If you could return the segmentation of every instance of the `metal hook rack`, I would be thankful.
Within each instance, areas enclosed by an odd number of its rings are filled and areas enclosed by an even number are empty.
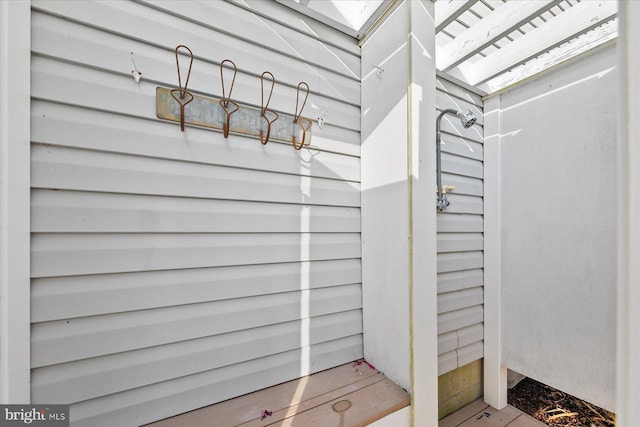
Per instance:
[[[171,90],[170,94],[173,99],[178,102],[180,110],[180,119],[181,131],[184,132],[185,114],[185,106],[193,101],[194,97],[187,89],[192,67],[193,63],[193,53],[187,46],[179,45],[175,49],[175,54],[178,79],[178,89]],[[179,48],[185,48],[189,53],[190,59],[187,76],[184,87],[182,85],[179,58]],[[179,97],[175,96],[179,93]],[[185,95],[189,96],[185,99]]]
[[[297,87],[296,98],[296,105],[294,119],[294,123],[299,127],[302,132],[302,137],[299,146],[296,142],[295,130],[294,129],[292,143],[296,150],[300,150],[304,146],[310,145],[310,135],[308,142],[306,139],[307,131],[311,128],[312,124],[312,120],[302,117],[301,115],[309,95],[309,85],[305,82],[300,82]],[[303,84],[306,88],[306,94],[299,111],[298,110],[298,106],[300,95],[300,89]]]
[[[268,109],[269,104],[274,90],[275,84],[275,79],[272,73],[266,71],[261,74],[261,116],[265,121],[267,125],[266,133],[266,137],[263,137],[263,129],[260,130],[260,140],[263,145],[267,144],[269,140],[271,131],[271,125],[279,118],[279,114],[272,110]],[[266,75],[270,76],[271,82],[271,87],[266,103],[264,101],[264,83]],[[267,117],[267,113],[271,113],[273,115],[273,119],[271,120]]]
[[[225,138],[231,133],[257,137],[264,146],[271,140],[275,140],[292,143],[296,151],[310,145],[312,120],[301,115],[309,95],[308,83],[300,82],[297,87],[295,113],[290,114],[268,108],[275,86],[275,79],[272,73],[266,71],[261,74],[261,103],[259,108],[230,99],[237,73],[237,67],[233,61],[226,59],[220,63],[220,70],[222,89],[222,97],[197,95],[187,91],[187,87],[193,61],[193,55],[190,49],[184,45],[180,45],[175,49],[178,72],[178,89],[156,87],[156,114],[158,118],[180,123],[182,131],[185,124],[193,125],[222,131]],[[183,88],[182,84],[178,56],[178,48],[185,48],[191,56],[187,78]],[[233,77],[227,94],[224,76],[225,63],[230,65],[233,71]],[[272,84],[266,97],[265,82]],[[306,92],[304,99],[300,105],[301,93]],[[190,108],[184,108],[188,103]]]
[[[234,62],[228,59],[224,59],[220,64],[220,72],[222,89],[223,97],[219,102],[226,115],[225,124],[224,122],[223,129],[224,137],[227,138],[229,134],[230,128],[230,123],[231,115],[239,110],[239,105],[235,102],[230,99],[232,91],[234,86],[237,73],[237,68]],[[233,68],[233,76],[229,91],[229,95],[227,97],[226,93],[224,79],[224,64],[228,62]],[[233,108],[229,110],[229,104],[231,104]]]

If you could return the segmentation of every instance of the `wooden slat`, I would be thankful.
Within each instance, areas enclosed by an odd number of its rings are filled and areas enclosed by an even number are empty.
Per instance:
[[[32,279],[31,295],[32,323],[132,311],[241,298],[360,283],[361,279],[361,265],[358,259],[339,260],[242,266],[132,273]]]
[[[262,420],[262,424],[284,418],[290,410],[300,411],[332,400],[336,398],[383,380],[384,376],[375,370],[369,369],[366,365],[359,369],[360,375],[356,372],[355,363],[350,363],[306,377],[291,381],[215,405],[210,406],[185,414],[151,424],[145,427],[188,427],[204,425],[214,419],[221,425],[229,426],[250,425],[256,420],[260,419],[262,410],[267,408],[273,413],[266,421]]]
[[[231,300],[155,309],[149,312],[132,312],[49,322],[32,325],[32,368],[110,354],[194,339],[296,320],[301,317],[301,310],[307,311],[309,317],[326,315],[361,308],[361,288],[358,284],[311,290],[307,292],[292,292],[284,294],[260,296]]]
[[[371,417],[378,418],[392,412],[391,407],[397,404],[396,398],[408,403],[408,395],[376,371],[365,366],[360,368],[361,375],[357,374],[352,363],[293,381],[289,382],[186,414],[151,424],[146,427],[191,427],[208,425],[213,418],[221,425],[248,427],[252,426],[277,425],[284,421],[288,425],[315,425],[313,424],[297,424],[303,422],[308,423],[307,417],[313,412],[330,408],[335,401],[349,399],[354,409],[358,410],[363,406],[368,406]],[[261,420],[261,409],[270,408],[271,415]],[[354,422],[355,411],[350,413],[352,417],[344,426],[361,425]],[[385,393],[383,401],[378,400],[381,393]],[[367,400],[360,400],[364,392]]]
[[[362,333],[361,315],[360,310],[356,310],[312,318],[307,322],[296,320],[236,332],[232,334],[223,334],[155,347],[102,356],[32,370],[32,400],[44,402],[76,402],[108,395],[164,381],[204,372],[286,351],[304,348],[328,341],[356,335]],[[302,343],[300,337],[308,334],[308,343]]]
[[[162,197],[74,191],[56,191],[33,189],[31,197],[31,233],[51,232],[62,233],[232,233],[239,232],[247,233],[352,232],[360,232],[360,208],[323,206],[309,206],[302,208],[297,205],[221,200],[192,199],[181,197]]]
[[[494,53],[474,63],[470,75],[469,82],[474,85],[480,84],[506,71],[560,45],[600,25],[617,15],[617,3],[610,1],[595,2],[591,1],[584,1],[573,6],[559,15],[528,32],[521,37]]]
[[[32,188],[44,188],[166,196],[291,203],[300,203],[358,207],[360,203],[359,184],[320,178],[313,178],[290,175],[166,160],[49,146],[34,145],[32,149]]]
[[[314,425],[333,424],[348,427],[363,427],[411,404],[408,394],[388,379],[384,379],[367,387],[330,401],[326,404],[296,414],[281,421],[265,424],[271,426],[297,426],[304,427]],[[348,400],[352,406],[345,412],[343,418],[331,407],[340,400]],[[246,427],[264,425],[264,423],[246,424]]]
[[[308,425],[306,424],[299,424],[299,418],[305,418],[309,415],[304,411],[322,411],[329,414],[328,410],[336,401],[347,400],[352,404],[361,405],[366,405],[369,397],[369,393],[379,387],[381,382],[385,382],[385,388],[389,391],[393,390],[389,380],[385,379],[384,375],[378,374],[358,382],[330,392],[316,398],[308,400],[296,405],[290,405],[288,408],[275,411],[268,418],[268,420],[262,420],[257,417],[254,420],[238,425],[244,427],[257,427],[265,425]],[[373,406],[369,408],[371,415],[375,414],[375,419],[379,415],[383,416],[387,415],[388,409]],[[361,395],[353,393],[360,391],[367,394],[363,400]],[[318,408],[324,404],[326,408]],[[344,425],[353,425],[350,423]]]
[[[90,425],[96,427],[130,426],[134,427],[245,394],[267,387],[340,365],[362,357],[362,336],[353,336],[312,346],[309,350],[296,350],[232,365],[216,370],[207,371],[195,376],[189,376],[161,382],[111,395],[104,399],[93,399],[73,404],[71,411],[71,422],[80,425]]]
[[[483,399],[479,399],[457,411],[439,422],[439,427],[456,427],[465,421],[471,418],[478,413],[488,408],[488,404],[484,403]]]
[[[435,13],[436,33],[441,31],[452,22],[469,9],[478,1],[476,0],[463,1],[455,0],[443,0],[435,3]]]
[[[436,62],[438,69],[445,71],[459,64],[516,29],[528,21],[554,6],[563,0],[552,0],[547,2],[529,1],[507,2],[498,8],[491,14],[483,19],[478,23],[457,36],[454,40],[439,50]]]
[[[32,278],[158,270],[164,270],[289,262],[360,258],[360,233],[276,234],[185,234],[84,234],[80,235],[54,234],[35,235],[32,239]],[[451,239],[443,244],[446,249],[471,244],[463,239]]]
[[[511,406],[507,406],[507,407],[499,411],[491,406],[482,411],[487,412],[488,416],[483,416],[478,422],[477,417],[472,417],[458,426],[461,427],[505,427],[509,425],[521,415],[520,411]],[[534,422],[532,426],[538,426],[538,422]]]
[[[385,376],[374,369],[369,368],[366,364],[355,367],[355,363],[351,363],[303,378],[295,382],[295,390],[288,383],[255,393],[240,399],[212,407],[213,411],[220,413],[224,421],[229,420],[227,425],[236,425],[244,427],[270,425],[283,420],[294,421],[290,418],[321,405],[329,405],[333,400],[349,398],[351,393],[365,389],[385,380]],[[262,415],[254,408],[274,408],[273,413],[265,420],[260,419]],[[256,407],[254,399],[272,401],[272,405],[267,404]],[[244,411],[238,408],[238,412],[232,413],[228,410],[228,406],[243,407]],[[254,417],[250,421],[238,422],[241,417],[246,419],[247,412]],[[259,395],[263,392],[268,393],[268,397]],[[193,424],[183,423],[184,427]],[[246,411],[247,405],[252,410]],[[341,379],[337,379],[336,375],[340,375]],[[278,402],[273,402],[277,398]]]
[[[581,54],[597,48],[599,46],[608,44],[617,38],[619,33],[617,19],[612,19],[584,34],[579,35],[578,38],[572,40],[554,49],[552,55],[541,55],[531,59],[525,63],[512,69],[509,73],[505,73],[490,80],[483,84],[478,85],[478,88],[487,93],[493,93],[506,87],[514,85],[542,71],[567,61]]]

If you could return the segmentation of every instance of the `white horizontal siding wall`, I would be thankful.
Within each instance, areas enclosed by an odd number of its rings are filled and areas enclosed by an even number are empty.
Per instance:
[[[34,1],[32,8],[32,226],[32,319],[31,351],[33,403],[71,403],[72,426],[134,426],[202,407],[362,357],[360,198],[360,59],[356,41],[309,20],[274,2],[193,1],[121,2]],[[325,114],[326,125],[313,128],[312,150],[294,151],[291,145],[273,141],[263,147],[257,139],[191,127],[180,133],[179,125],[155,118],[155,86],[177,87],[174,47],[180,44],[188,45],[196,55],[188,89],[201,94],[221,96],[219,62],[229,58],[239,66],[233,98],[254,105],[260,105],[260,73],[271,70],[277,81],[270,108],[294,114],[297,82],[307,81],[312,92],[303,115],[314,118]],[[140,84],[133,80],[131,53],[142,76]]]
[[[454,109],[465,112],[471,110],[478,118],[477,124],[467,130],[463,128],[458,118],[449,114],[442,117],[442,185],[454,185],[456,190],[447,194],[450,205],[437,215],[438,281],[438,334],[439,374],[443,374],[483,357],[483,138],[483,105],[481,97],[440,77],[437,80],[437,107],[439,112],[445,109]]]

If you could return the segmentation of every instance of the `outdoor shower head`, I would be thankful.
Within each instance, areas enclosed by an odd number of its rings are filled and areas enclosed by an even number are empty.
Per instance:
[[[476,123],[477,119],[475,115],[470,111],[466,113],[456,112],[456,114],[461,120],[462,124],[464,128],[468,128],[472,126]]]

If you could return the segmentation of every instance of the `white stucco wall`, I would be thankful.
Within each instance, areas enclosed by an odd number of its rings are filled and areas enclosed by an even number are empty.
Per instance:
[[[610,45],[590,55],[583,57],[501,95],[500,103],[501,185],[502,313],[503,359],[506,366],[528,376],[609,409],[614,410],[616,309],[616,145],[617,78],[615,45]]]

